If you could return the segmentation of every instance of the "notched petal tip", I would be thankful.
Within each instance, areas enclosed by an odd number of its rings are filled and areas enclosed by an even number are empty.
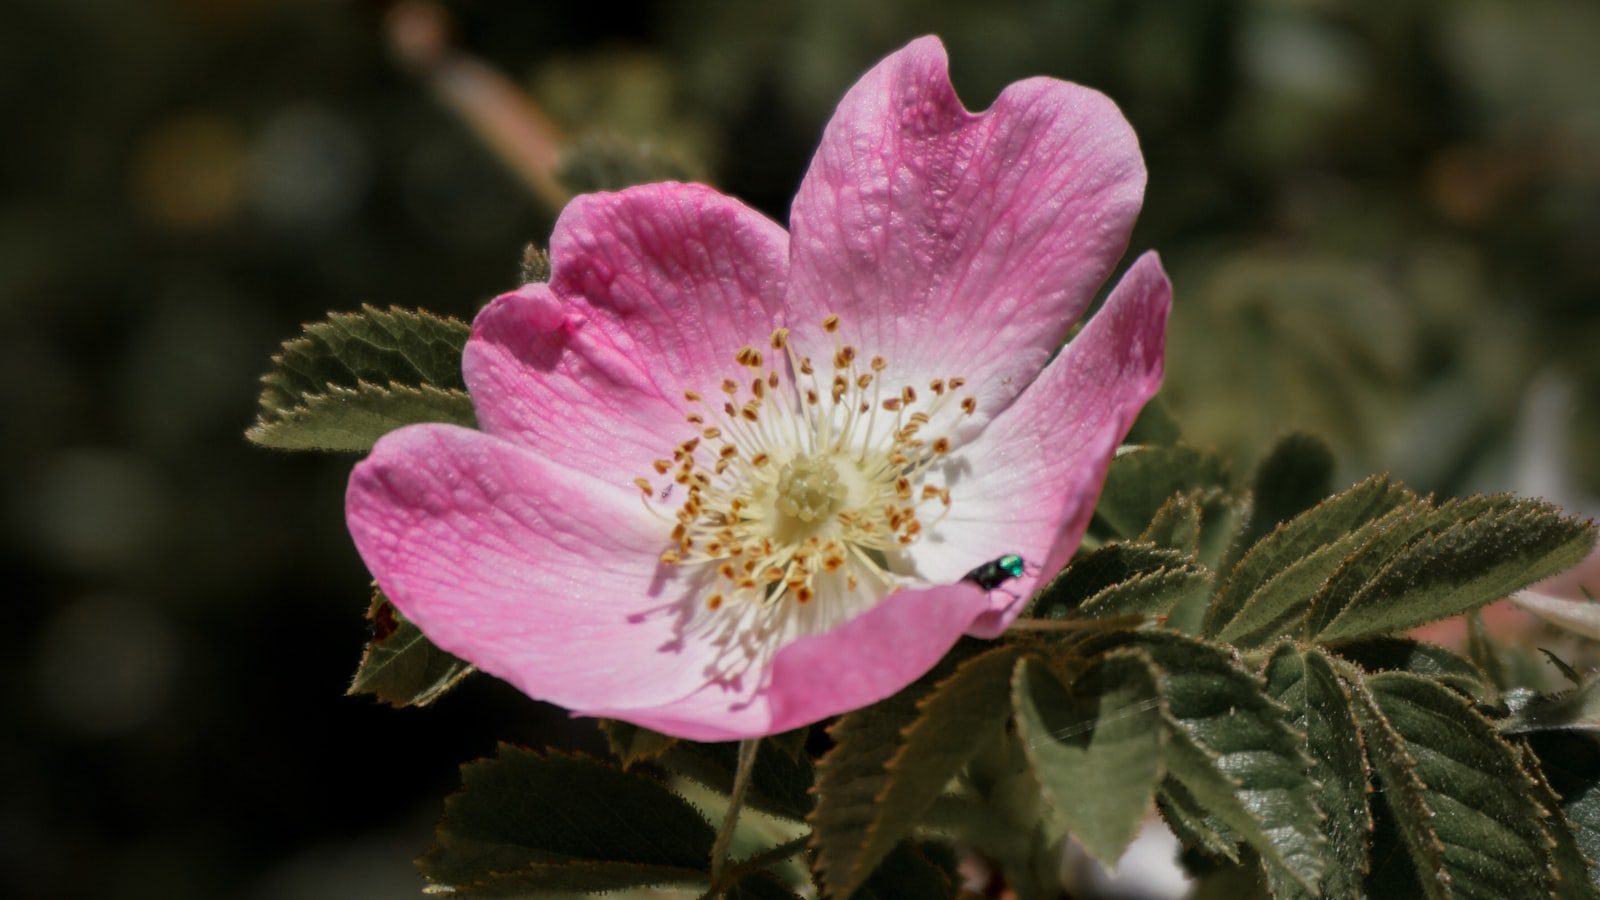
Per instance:
[[[561,303],[545,282],[533,282],[497,296],[475,317],[470,340],[482,340],[499,341],[524,329],[539,333],[555,331],[565,323],[566,315]]]

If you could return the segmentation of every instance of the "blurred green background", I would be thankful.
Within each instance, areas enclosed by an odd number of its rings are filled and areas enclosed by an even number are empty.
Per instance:
[[[780,220],[833,104],[870,63],[920,33],[943,35],[962,97],[980,109],[1009,81],[1044,73],[1096,86],[1117,100],[1140,133],[1152,177],[1133,247],[1161,249],[1177,287],[1166,401],[1191,438],[1246,464],[1289,427],[1312,428],[1335,443],[1349,477],[1387,468],[1422,489],[1450,493],[1519,486],[1588,497],[1600,489],[1600,102],[1600,6],[1586,0],[1395,0],[1349,3],[1279,0],[991,0],[981,3],[687,0],[610,4],[455,2],[442,7],[306,0],[11,0],[0,33],[0,95],[9,125],[0,152],[0,388],[9,622],[0,632],[0,896],[346,898],[413,896],[421,884],[411,869],[461,761],[489,752],[496,740],[583,742],[588,731],[482,677],[428,709],[397,711],[342,694],[365,636],[366,577],[342,529],[342,485],[352,459],[271,454],[245,444],[258,378],[277,343],[326,310],[399,303],[464,316],[515,282],[522,245],[546,238],[553,213],[438,93],[437,52],[395,56],[405,21],[449,25],[439,39],[518,85],[567,135],[569,179],[606,178],[609,155],[645,153],[742,197]],[[1535,395],[1571,433],[1520,425]]]

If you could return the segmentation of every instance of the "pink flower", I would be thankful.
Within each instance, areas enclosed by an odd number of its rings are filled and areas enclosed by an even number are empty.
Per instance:
[[[693,739],[718,740],[775,733],[879,700],[924,674],[964,633],[991,638],[1010,625],[1026,595],[1063,565],[1080,541],[1113,452],[1160,381],[1170,286],[1153,252],[1138,259],[1092,321],[1051,360],[1124,250],[1146,179],[1134,133],[1108,98],[1080,86],[1040,77],[1011,85],[985,114],[967,113],[951,88],[942,44],[924,37],[877,64],[843,98],[793,204],[789,231],[707,186],[659,184],[577,198],[562,212],[551,239],[552,279],[498,297],[476,319],[463,361],[481,432],[443,425],[408,426],[385,437],[351,475],[347,522],[362,557],[390,599],[438,645],[544,701]],[[990,592],[963,578],[973,568],[1012,552],[1029,561],[1028,573]]]

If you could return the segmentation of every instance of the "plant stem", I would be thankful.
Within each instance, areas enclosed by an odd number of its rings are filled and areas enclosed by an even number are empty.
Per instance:
[[[737,767],[723,823],[713,845],[711,861],[711,879],[714,886],[720,885],[727,862],[728,853],[736,827],[744,796],[748,789],[761,738],[744,740],[739,745]]]

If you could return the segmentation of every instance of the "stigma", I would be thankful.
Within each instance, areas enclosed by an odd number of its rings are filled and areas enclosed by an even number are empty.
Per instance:
[[[950,437],[928,433],[933,423],[953,424],[976,410],[976,399],[961,392],[966,380],[958,375],[915,385],[896,380],[892,362],[839,341],[840,319],[829,315],[819,326],[834,338],[832,358],[819,363],[793,349],[787,328],[774,331],[761,349],[747,344],[732,355],[741,376],[684,395],[684,421],[693,430],[634,482],[667,528],[661,560],[691,582],[690,628],[705,628],[731,649],[742,646],[731,666],[781,637],[824,630],[866,610],[900,585],[917,581],[905,552],[948,512],[952,500],[940,464],[953,451]],[[658,484],[664,498],[680,485],[682,501],[670,517],[656,507]]]

